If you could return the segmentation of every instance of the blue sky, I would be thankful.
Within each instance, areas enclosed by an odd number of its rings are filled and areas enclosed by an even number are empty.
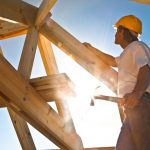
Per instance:
[[[146,5],[140,4],[126,0],[109,0],[111,1],[103,0],[58,0],[52,10],[52,18],[69,32],[82,42],[90,42],[94,46],[107,53],[111,54],[115,56],[119,55],[122,51],[120,47],[114,44],[114,39],[115,31],[112,26],[121,17],[125,15],[131,14],[135,15],[141,19],[143,23],[143,33],[140,38],[141,40],[145,42],[150,46],[150,29],[149,31],[150,23],[149,15],[150,13],[150,5]],[[89,107],[89,99],[87,95],[81,95],[82,101],[80,101],[80,105],[73,102],[69,104],[71,108],[72,113],[77,130],[81,134],[85,147],[97,146],[113,146],[115,145],[120,128],[121,125],[117,108],[115,104],[111,104],[107,102],[97,102],[94,108]],[[77,64],[73,62],[68,58],[59,50],[54,46],[53,46],[57,61],[60,72],[66,72],[67,74],[79,88],[80,91],[87,93],[88,90],[93,88],[97,85],[101,84]],[[18,141],[16,136],[8,114],[6,109],[0,109],[0,149],[5,150],[20,150],[21,148]],[[0,41],[0,45],[2,48],[5,56],[17,70],[18,65],[25,37],[26,36],[21,36],[14,38]],[[34,129],[32,129],[33,136],[37,149],[53,148],[52,144]],[[33,77],[41,76],[45,75],[44,68],[40,58],[38,50],[37,52],[33,69],[32,76]],[[39,7],[41,1],[42,0],[25,0]],[[76,109],[78,109],[79,117],[76,117]],[[107,94],[108,90],[104,90]],[[84,106],[80,107],[82,103]],[[96,140],[91,140],[94,138]],[[38,67],[35,65],[38,64]]]

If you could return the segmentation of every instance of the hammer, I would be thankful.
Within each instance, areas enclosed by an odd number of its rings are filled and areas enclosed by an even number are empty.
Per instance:
[[[117,97],[109,96],[102,95],[99,95],[91,97],[91,101],[90,106],[94,106],[95,105],[94,102],[96,100],[104,100],[117,103],[119,104],[119,103],[125,99]]]

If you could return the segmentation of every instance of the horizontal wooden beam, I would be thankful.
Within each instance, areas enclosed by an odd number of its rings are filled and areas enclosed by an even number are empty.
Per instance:
[[[69,78],[65,73],[61,73],[63,74],[48,75],[50,76],[41,77],[33,79],[30,80],[31,85],[33,86],[35,90],[39,93],[44,100],[48,102],[64,98],[71,97],[75,96],[75,93],[74,89],[75,87],[71,80]]]
[[[0,40],[1,40],[12,37],[22,35],[22,34],[26,34],[27,32],[28,27],[22,24],[18,23],[13,23],[6,21],[0,19]]]
[[[46,102],[50,102],[56,100],[64,98],[67,98],[76,96],[75,91],[74,92],[75,85],[73,83],[65,73],[62,73],[60,74],[51,75],[47,76],[41,77],[30,79],[30,83],[33,87],[40,95]],[[2,107],[6,107],[0,100],[0,108]]]
[[[70,34],[54,21],[52,19],[48,19],[50,20],[45,24],[43,26],[40,31],[43,34],[52,42],[57,46],[64,52],[68,55],[78,63],[85,69],[91,73],[93,75],[99,80],[103,82],[106,85],[113,91],[116,93],[117,81],[117,72],[109,66],[102,61],[95,53],[87,48],[79,41]]]
[[[67,133],[65,133],[63,129],[64,127],[64,123],[62,120],[49,104],[48,105],[24,78],[11,66],[7,60],[0,55],[0,94],[5,100],[8,106],[12,108],[14,110],[27,121],[37,129],[49,139],[53,142],[59,147],[66,150],[81,150],[80,145],[79,145],[77,140],[76,140],[71,136]]]

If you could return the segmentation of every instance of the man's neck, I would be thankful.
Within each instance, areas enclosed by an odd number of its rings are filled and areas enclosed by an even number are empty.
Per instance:
[[[121,43],[120,46],[124,49],[130,44],[135,41],[129,41],[131,42],[127,41],[125,41]]]

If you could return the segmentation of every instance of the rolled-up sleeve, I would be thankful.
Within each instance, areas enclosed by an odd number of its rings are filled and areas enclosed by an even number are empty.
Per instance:
[[[135,64],[136,64],[138,69],[139,69],[144,66],[148,64],[150,68],[150,52],[149,48],[148,48],[144,45],[139,45],[134,54],[134,56]]]

